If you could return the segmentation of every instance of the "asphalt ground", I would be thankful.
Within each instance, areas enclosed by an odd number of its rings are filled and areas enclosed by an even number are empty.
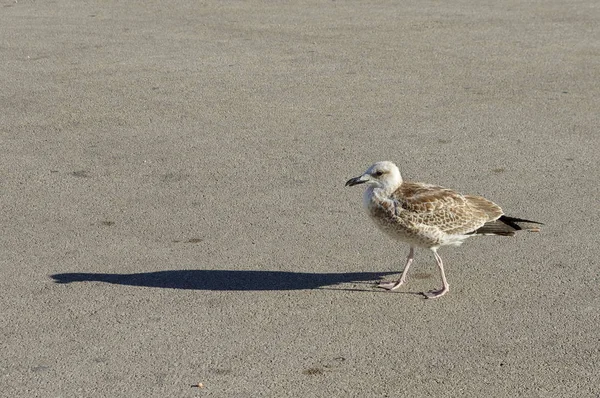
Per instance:
[[[5,1],[0,1],[0,306],[0,397],[600,397],[600,278],[598,257],[600,114],[600,4],[596,1],[243,1]],[[432,254],[418,250],[408,284],[395,294],[376,290],[376,281],[401,272],[408,247],[388,239],[369,222],[362,209],[360,187],[345,188],[343,183],[377,160],[396,161],[405,179],[438,184],[494,200],[510,215],[545,222],[542,233],[472,239],[460,248],[441,248],[451,291],[439,300],[425,300],[418,292],[441,286]]]

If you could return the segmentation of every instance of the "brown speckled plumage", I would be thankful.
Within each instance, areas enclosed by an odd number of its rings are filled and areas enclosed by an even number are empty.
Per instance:
[[[453,190],[429,184],[403,181],[397,167],[392,162],[377,162],[362,175],[349,180],[346,185],[368,184],[362,199],[370,217],[381,230],[392,237],[409,244],[411,248],[407,263],[401,278],[397,282],[379,284],[389,290],[395,289],[405,282],[407,271],[413,259],[414,247],[424,247],[432,250],[439,266],[444,286],[440,290],[424,293],[429,298],[439,297],[447,292],[449,287],[445,277],[442,261],[437,252],[438,247],[449,245],[460,245],[466,239],[474,235],[497,235],[510,236],[520,229],[539,231],[538,227],[527,226],[527,224],[541,224],[532,221],[504,216],[502,209],[494,203],[480,196],[463,195]]]
[[[398,188],[385,198],[371,190],[366,193],[371,196],[366,204],[370,215],[378,226],[390,235],[418,246],[431,247],[449,244],[459,244],[469,234],[475,231],[486,223],[497,219],[504,214],[499,206],[481,197],[468,195],[462,195],[452,190],[433,185],[410,182],[402,182]]]

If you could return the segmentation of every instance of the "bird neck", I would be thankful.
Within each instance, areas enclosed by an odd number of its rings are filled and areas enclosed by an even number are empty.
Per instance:
[[[402,183],[402,182],[401,178],[399,181],[385,181],[385,183],[380,185],[373,188],[373,194],[382,197],[388,197],[399,188]]]
[[[365,207],[370,208],[371,204],[390,200],[390,198],[393,193],[400,185],[399,183],[397,186],[390,185],[372,186],[367,187],[364,193],[363,200]]]

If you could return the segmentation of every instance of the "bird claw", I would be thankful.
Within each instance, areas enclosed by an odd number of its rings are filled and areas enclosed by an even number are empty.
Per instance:
[[[401,279],[402,280],[394,281],[383,281],[378,283],[377,287],[382,288],[388,290],[394,290],[400,287],[405,281]]]
[[[433,299],[441,297],[449,291],[449,289],[448,287],[444,287],[444,288],[437,290],[433,290],[426,292],[421,293],[428,299]]]

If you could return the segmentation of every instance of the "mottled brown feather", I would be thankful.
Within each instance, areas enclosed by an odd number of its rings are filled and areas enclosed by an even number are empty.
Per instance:
[[[497,219],[504,214],[502,210],[499,206],[492,202],[484,198],[479,196],[469,195],[464,195],[465,200],[466,199],[470,206],[478,209],[484,212],[488,217],[488,221],[493,221]]]
[[[397,216],[412,224],[429,226],[437,228],[447,234],[452,235],[469,234],[489,221],[496,219],[502,215],[502,210],[495,204],[481,197],[469,195],[465,196],[453,190],[433,185],[409,182],[403,182],[399,188],[392,194],[392,198],[404,211],[399,212]]]

